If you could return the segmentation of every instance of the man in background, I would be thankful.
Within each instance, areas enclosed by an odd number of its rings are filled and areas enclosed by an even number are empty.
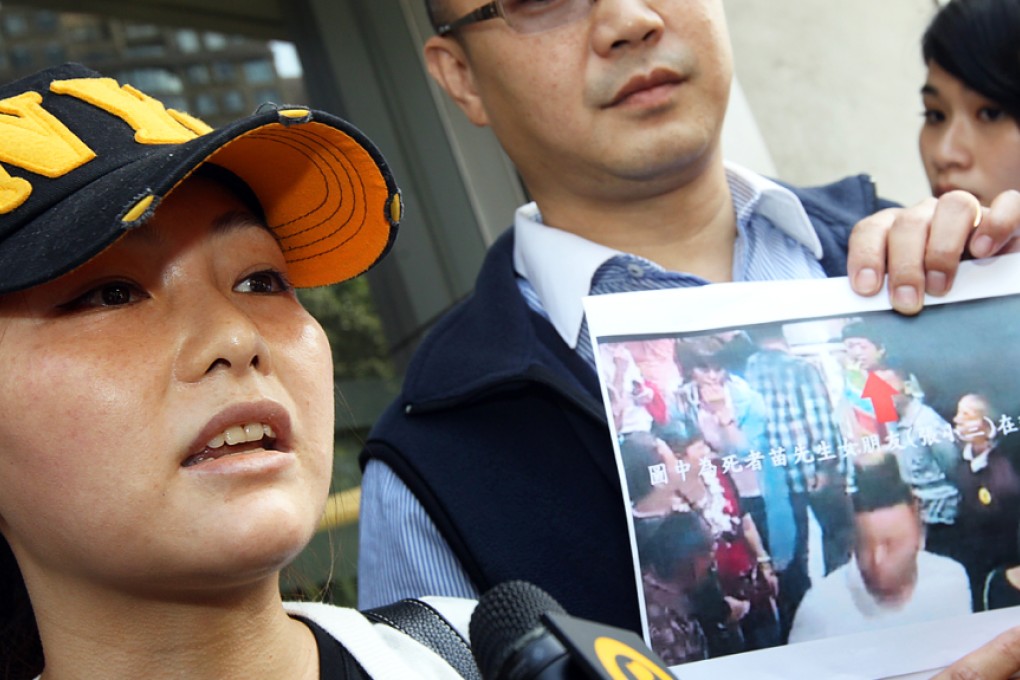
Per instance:
[[[620,482],[580,299],[590,293],[704,285],[731,280],[807,279],[848,274],[859,292],[874,295],[883,283],[888,262],[893,303],[902,311],[918,312],[924,291],[945,292],[976,219],[973,197],[958,191],[909,210],[881,212],[849,234],[855,223],[891,205],[876,198],[870,179],[859,175],[820,189],[792,189],[723,161],[719,138],[732,77],[731,53],[721,0],[566,0],[538,3],[431,0],[428,8],[437,33],[424,46],[428,72],[474,124],[492,127],[535,201],[517,210],[513,227],[491,247],[473,295],[434,327],[409,367],[401,395],[380,419],[365,445],[359,571],[374,575],[360,584],[360,605],[371,606],[420,593],[475,595],[506,579],[528,579],[548,591],[574,615],[639,630],[639,602]],[[1020,198],[990,211],[975,234],[993,238],[987,254],[1005,242],[1020,219]]]
[[[767,417],[767,435],[770,460],[780,455],[786,459],[785,471],[796,528],[796,551],[784,583],[786,600],[794,609],[810,585],[808,570],[808,509],[812,511],[822,531],[822,556],[826,575],[849,560],[853,536],[852,517],[848,494],[848,477],[853,465],[839,455],[840,433],[827,387],[818,368],[807,360],[792,353],[780,325],[769,324],[753,328],[748,332],[757,349],[748,359],[744,375],[752,389],[763,396]],[[792,610],[784,613],[784,622],[792,621]]]
[[[910,487],[901,480],[896,460],[888,453],[880,462],[862,466],[859,471],[856,491],[853,495],[856,537],[853,559],[809,590],[797,612],[789,639],[792,643],[960,616],[971,612],[970,589],[965,569],[956,561],[924,550],[924,528]]]

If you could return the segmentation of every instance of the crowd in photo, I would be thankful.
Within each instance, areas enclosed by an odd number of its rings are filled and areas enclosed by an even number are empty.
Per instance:
[[[878,315],[760,326],[696,336],[672,336],[601,342],[599,360],[627,488],[649,635],[653,649],[672,665],[826,637],[934,620],[1020,604],[1020,422],[1016,398],[986,371],[975,371],[966,352],[954,350],[950,322],[923,336],[885,325]]]

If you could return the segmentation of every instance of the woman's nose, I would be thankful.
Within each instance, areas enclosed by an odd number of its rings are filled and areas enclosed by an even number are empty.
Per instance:
[[[187,382],[194,382],[221,370],[241,374],[248,371],[254,371],[265,374],[271,372],[271,357],[269,348],[258,326],[243,309],[232,301],[229,293],[210,292],[198,304],[192,305],[180,316],[179,321],[186,334],[179,353],[179,374],[181,379]]]
[[[970,141],[970,131],[965,123],[961,122],[959,118],[955,118],[947,124],[935,147],[934,161],[940,169],[955,167],[965,168],[970,166],[973,157]]]

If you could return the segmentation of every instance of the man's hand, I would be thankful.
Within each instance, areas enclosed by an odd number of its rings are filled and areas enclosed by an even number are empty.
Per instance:
[[[937,199],[929,198],[910,208],[892,208],[881,211],[855,224],[849,241],[848,274],[853,289],[860,295],[875,295],[881,288],[884,276],[888,273],[888,288],[893,309],[905,314],[916,314],[922,308],[924,292],[939,297],[950,289],[963,254],[980,258],[1020,249],[1020,243],[1013,237],[1020,229],[1020,192],[1011,190],[1002,193],[985,209],[974,196],[964,191],[951,191]]]
[[[1015,627],[1001,634],[977,650],[967,655],[934,677],[933,680],[1006,680],[1020,673],[1020,627]]]

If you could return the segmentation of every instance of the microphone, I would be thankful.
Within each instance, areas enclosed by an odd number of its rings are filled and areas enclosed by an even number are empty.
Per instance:
[[[663,662],[633,632],[569,616],[555,599],[539,587],[525,581],[507,581],[496,586],[482,596],[470,619],[469,630],[472,650],[483,680],[619,680],[623,678],[654,680],[674,680]]]

